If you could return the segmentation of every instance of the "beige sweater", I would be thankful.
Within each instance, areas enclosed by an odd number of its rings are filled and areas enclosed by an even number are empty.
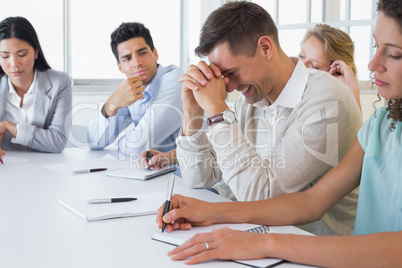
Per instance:
[[[230,125],[222,123],[210,130],[208,135],[204,133],[194,141],[182,137],[177,139],[177,154],[183,178],[187,185],[194,188],[203,188],[214,187],[218,193],[234,200],[245,201],[266,199],[284,194],[305,190],[313,185],[343,157],[351,146],[362,124],[361,114],[351,90],[326,73],[309,70],[309,75],[302,98],[294,109],[284,108],[277,116],[276,123],[272,126],[266,118],[266,111],[247,103],[242,95],[237,99],[234,108],[238,122]],[[358,195],[358,188],[332,207],[321,221],[301,227],[313,233],[321,235],[329,234],[352,235]]]

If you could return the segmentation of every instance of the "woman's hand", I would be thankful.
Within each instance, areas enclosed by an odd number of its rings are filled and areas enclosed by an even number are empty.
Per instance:
[[[161,228],[164,221],[166,224],[165,231],[171,232],[174,230],[187,230],[194,226],[208,226],[213,224],[213,216],[217,214],[214,210],[214,204],[196,199],[179,195],[174,195],[171,200],[170,208],[168,213],[163,216],[164,204],[160,207],[158,211],[156,220],[159,228]]]
[[[2,151],[0,147],[0,160],[2,160],[3,156],[4,158],[5,152],[3,149]]]
[[[334,61],[330,67],[329,73],[335,77],[345,85],[352,89],[353,94],[360,109],[361,110],[360,98],[360,94],[358,85],[355,74],[354,75],[352,67],[348,65],[344,62],[340,60],[336,60],[338,61]]]
[[[330,67],[329,73],[335,77],[339,80],[344,84],[353,89],[357,87],[357,83],[355,75],[354,75],[352,67],[348,65],[344,62],[340,60],[336,60],[338,61],[334,61]]]
[[[3,150],[1,150],[1,144],[4,136],[6,132],[6,128],[5,123],[3,120],[1,123],[0,121],[0,160],[4,157],[5,153],[5,151]]]
[[[189,258],[186,262],[186,264],[194,264],[213,259],[234,260],[261,259],[268,256],[269,249],[267,247],[270,234],[261,234],[232,230],[228,228],[220,228],[208,233],[201,233],[197,234],[185,242],[168,253],[172,260],[181,260]]]

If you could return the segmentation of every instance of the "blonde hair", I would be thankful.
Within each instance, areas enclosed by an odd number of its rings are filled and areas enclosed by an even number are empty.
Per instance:
[[[356,66],[354,62],[354,44],[352,40],[348,34],[341,30],[337,29],[325,24],[317,24],[316,26],[307,32],[303,39],[301,43],[303,45],[311,36],[315,36],[317,38],[323,43],[324,47],[324,52],[326,56],[331,63],[337,60],[341,60],[351,67],[355,76],[357,75],[357,71]]]

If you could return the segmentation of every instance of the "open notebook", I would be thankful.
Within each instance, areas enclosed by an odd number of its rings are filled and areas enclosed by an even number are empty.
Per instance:
[[[210,232],[215,229],[226,227],[237,230],[260,233],[266,233],[270,232],[269,226],[263,226],[251,224],[217,224],[212,226],[200,227],[194,227],[189,230],[176,230],[171,233],[167,232],[157,232],[153,233],[152,238],[154,240],[166,243],[177,246],[180,245],[193,236],[198,233]],[[281,259],[271,258],[264,258],[266,259],[252,260],[232,260],[232,261],[253,267],[273,267],[285,261]]]
[[[143,193],[130,195],[130,197],[136,197],[137,200],[128,202],[97,204],[92,204],[88,203],[88,200],[72,200],[66,201],[58,200],[60,204],[88,222],[115,218],[128,217],[147,215],[156,214],[158,209],[165,200],[166,198],[166,193],[160,192],[155,192],[153,193]]]

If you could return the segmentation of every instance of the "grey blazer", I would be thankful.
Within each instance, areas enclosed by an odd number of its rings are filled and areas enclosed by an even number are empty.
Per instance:
[[[32,123],[35,127],[33,134],[28,144],[15,144],[10,141],[12,137],[8,132],[4,137],[1,144],[1,149],[6,150],[28,150],[33,149],[38,151],[56,153],[62,152],[67,142],[68,136],[71,126],[72,94],[71,83],[68,74],[50,69],[37,72],[37,86],[34,93],[34,119]],[[8,76],[4,74],[0,79],[0,121],[4,121],[5,110],[8,98],[9,89]]]

